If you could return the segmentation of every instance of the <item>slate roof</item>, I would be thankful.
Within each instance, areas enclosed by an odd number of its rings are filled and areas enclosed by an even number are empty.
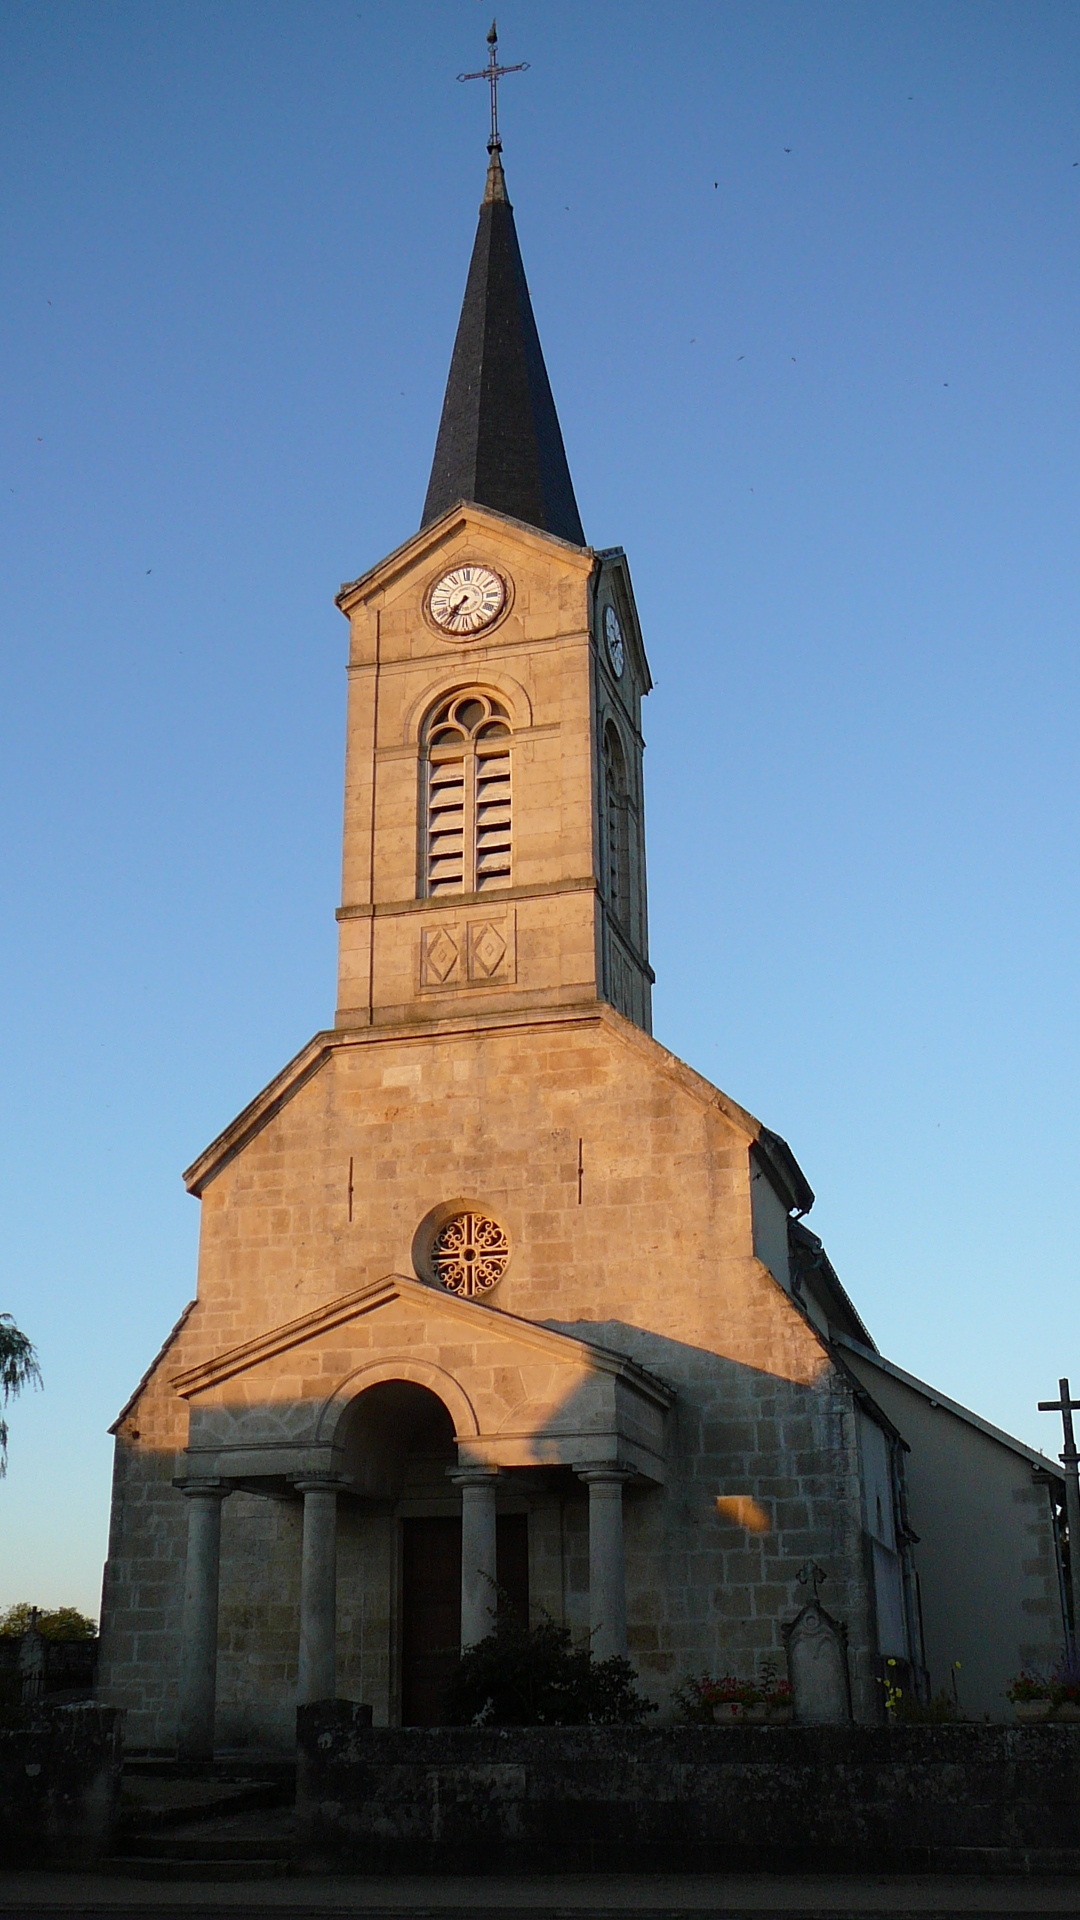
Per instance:
[[[426,526],[461,500],[485,506],[582,546],[585,540],[534,317],[499,152],[493,149],[448,380],[421,527]]]

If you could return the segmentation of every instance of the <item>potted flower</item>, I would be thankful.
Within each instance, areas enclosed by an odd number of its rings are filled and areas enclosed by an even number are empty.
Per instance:
[[[742,1701],[740,1695],[740,1684],[732,1674],[718,1677],[707,1674],[688,1676],[674,1696],[674,1702],[683,1721],[691,1723],[710,1723],[716,1720],[742,1719]]]
[[[1080,1661],[1075,1654],[1067,1652],[1054,1669],[1050,1683],[1050,1695],[1053,1718],[1057,1721],[1080,1721]]]
[[[748,1721],[762,1723],[766,1720],[768,1712],[767,1696],[760,1685],[748,1684],[742,1688],[743,1708],[743,1718]]]
[[[766,1711],[761,1690],[728,1674],[717,1677],[704,1674],[689,1677],[674,1697],[682,1718],[691,1722],[714,1721],[719,1724],[730,1724],[748,1717],[764,1720]]]
[[[767,1689],[765,1695],[766,1718],[769,1724],[786,1724],[791,1722],[793,1715],[792,1692],[790,1682],[785,1680],[773,1682]]]
[[[1051,1683],[1046,1677],[1031,1669],[1024,1669],[1017,1675],[1006,1689],[1006,1697],[1012,1702],[1017,1720],[1021,1722],[1030,1722],[1048,1719],[1054,1703]]]
[[[791,1719],[791,1691],[788,1681],[778,1681],[775,1665],[765,1662],[757,1682],[742,1681],[732,1674],[689,1676],[675,1694],[674,1701],[681,1719],[690,1723],[714,1722],[718,1724],[783,1722]]]
[[[729,1724],[751,1717],[764,1719],[764,1710],[758,1690],[730,1675],[726,1675],[713,1684],[711,1702],[714,1721],[720,1724]],[[760,1703],[763,1709],[760,1716],[754,1711]]]

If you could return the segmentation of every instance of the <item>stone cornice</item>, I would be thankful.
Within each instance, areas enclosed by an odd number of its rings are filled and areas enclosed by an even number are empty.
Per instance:
[[[323,1031],[315,1036],[248,1105],[184,1172],[183,1179],[189,1191],[198,1196],[209,1179],[219,1172],[281,1108],[325,1064],[339,1036]]]
[[[428,553],[433,554],[470,524],[489,522],[498,527],[508,528],[541,550],[554,546],[568,557],[578,558],[587,572],[596,564],[592,548],[583,547],[490,508],[463,501],[451,508],[438,520],[423,528],[356,580],[344,583],[336,597],[336,604],[345,615],[378,592],[387,590],[402,573],[411,569]]]
[[[490,891],[440,895],[436,897],[409,898],[396,901],[361,902],[336,908],[336,920],[358,919],[402,914],[456,912],[463,907],[482,906],[495,910],[501,903],[584,891],[599,892],[599,883],[594,875],[586,875],[530,884]]]
[[[173,1376],[171,1386],[185,1399],[341,1325],[398,1300],[429,1315],[434,1305],[455,1317],[464,1317],[473,1339],[480,1333],[536,1347],[566,1364],[572,1361],[626,1380],[639,1394],[665,1409],[674,1403],[674,1391],[627,1356],[573,1336],[474,1301],[464,1300],[404,1276],[392,1273],[227,1351]],[[482,1329],[477,1316],[485,1316]]]
[[[624,1042],[650,1058],[654,1065],[702,1105],[720,1112],[747,1140],[781,1165],[787,1185],[797,1176],[811,1203],[813,1196],[788,1145],[732,1099],[605,1002],[592,1000],[577,1007],[523,1010],[519,1013],[468,1014],[437,1020],[331,1030],[318,1033],[217,1138],[204,1151],[183,1175],[189,1191],[197,1195],[325,1064],[336,1049],[403,1041],[424,1045],[465,1032],[492,1032],[559,1027],[607,1026]]]

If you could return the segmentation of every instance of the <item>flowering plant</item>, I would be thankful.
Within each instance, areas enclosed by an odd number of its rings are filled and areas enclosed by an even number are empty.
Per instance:
[[[789,1707],[792,1703],[792,1691],[790,1682],[786,1680],[773,1682],[764,1688],[763,1696],[768,1707],[772,1709],[777,1708]]]
[[[767,1655],[759,1661],[758,1674],[759,1697],[770,1711],[790,1708],[792,1704],[792,1693],[790,1682],[785,1679],[781,1680],[776,1660],[771,1655]]]
[[[1053,1697],[1052,1680],[1032,1669],[1024,1669],[1016,1676],[1005,1690],[1006,1696],[1012,1703],[1048,1700]]]
[[[714,1707],[738,1705],[745,1709],[762,1706],[770,1710],[791,1708],[792,1693],[789,1681],[780,1678],[774,1661],[766,1660],[762,1663],[757,1681],[744,1681],[731,1674],[688,1676],[674,1696],[674,1702],[682,1720],[690,1722],[707,1722],[712,1720]]]
[[[760,1688],[750,1683],[740,1681],[733,1675],[714,1676],[703,1674],[697,1676],[688,1676],[673,1698],[682,1720],[692,1722],[711,1721],[715,1706],[737,1704],[745,1707],[760,1704],[766,1698]]]
[[[904,1688],[898,1684],[897,1670],[897,1660],[893,1657],[888,1657],[885,1662],[885,1675],[877,1681],[884,1688],[884,1704],[886,1713],[892,1720],[900,1715],[904,1698]]]
[[[1065,1704],[1080,1704],[1080,1658],[1068,1649],[1051,1673],[1049,1685],[1049,1695],[1055,1708]]]

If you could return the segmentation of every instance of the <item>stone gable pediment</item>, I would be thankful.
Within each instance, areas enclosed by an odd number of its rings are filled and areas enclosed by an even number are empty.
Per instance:
[[[354,1031],[322,1031],[315,1036],[183,1173],[187,1190],[197,1197],[338,1053],[356,1048],[385,1047],[404,1037],[414,1044],[418,1038],[415,1027]],[[815,1198],[786,1143],[726,1094],[607,1005],[601,1005],[576,1021],[583,1028],[603,1025],[613,1042],[645,1054],[654,1070],[698,1106],[714,1109],[776,1169],[777,1186],[805,1213]],[[567,1026],[562,1009],[547,1015],[533,1011],[521,1023],[524,1030],[550,1025]],[[424,1038],[433,1042],[452,1037],[459,1027],[472,1032],[477,1023],[461,1019]]]
[[[255,1480],[342,1470],[342,1437],[349,1408],[368,1388],[395,1379],[424,1387],[442,1401],[451,1417],[461,1462],[509,1467],[617,1462],[651,1480],[663,1478],[665,1417],[673,1392],[624,1355],[393,1273],[177,1374],[170,1384],[191,1405],[189,1444],[180,1474]]]
[[[539,554],[556,553],[564,566],[576,559],[587,575],[593,564],[593,550],[578,546],[544,530],[473,502],[462,501],[447,510],[440,518],[420,530],[369,571],[341,587],[335,602],[346,615],[374,594],[390,590],[403,575],[434,561],[441,550],[462,532],[487,529],[497,536],[511,535],[517,542]]]

